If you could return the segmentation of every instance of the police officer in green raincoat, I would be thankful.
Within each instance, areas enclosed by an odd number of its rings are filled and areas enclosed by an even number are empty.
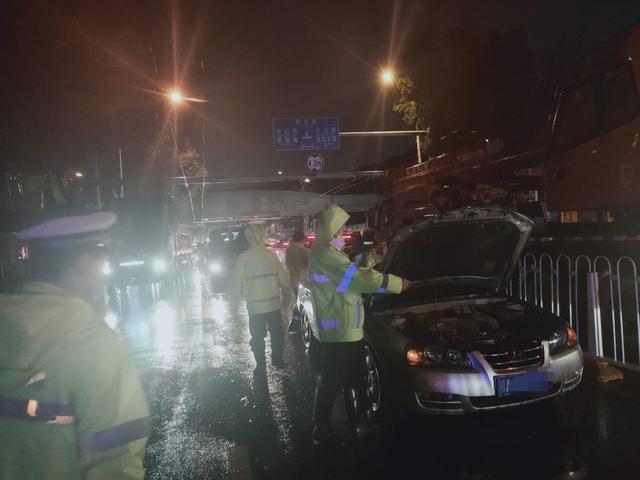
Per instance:
[[[25,284],[18,293],[0,295],[0,480],[83,479],[140,479],[144,477],[143,456],[150,423],[148,406],[131,355],[119,338],[93,310],[92,301],[103,294],[104,245],[101,236],[116,220],[115,215],[105,212],[84,216],[59,218],[18,233],[18,237],[28,242],[33,281]]]
[[[344,245],[341,239],[349,215],[339,205],[330,205],[319,213],[315,221],[316,241],[310,253],[309,278],[315,320],[312,324],[314,348],[321,348],[323,359],[315,398],[313,443],[317,445],[341,441],[330,429],[331,411],[336,394],[343,387],[347,401],[348,412],[354,432],[358,434],[364,427],[364,413],[362,409],[364,360],[363,353],[363,338],[364,312],[361,293],[400,293],[410,282],[393,275],[381,273],[371,268],[363,268],[352,262],[342,251]]]
[[[292,294],[291,282],[288,275],[275,254],[265,248],[265,241],[267,234],[265,226],[261,224],[249,224],[244,231],[249,248],[239,256],[230,280],[229,293],[232,304],[232,309],[236,310],[236,305],[240,297],[244,297],[249,315],[250,344],[256,361],[256,373],[264,373],[265,365],[265,340],[268,328],[271,339],[272,365],[279,367],[283,366],[284,331],[281,311],[284,295],[286,304],[291,298]]]

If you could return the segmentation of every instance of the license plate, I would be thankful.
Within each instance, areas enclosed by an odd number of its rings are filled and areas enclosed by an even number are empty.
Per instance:
[[[535,371],[509,375],[502,375],[494,377],[496,394],[500,398],[510,396],[516,394],[539,393],[544,393],[549,391],[552,383],[549,372],[541,372]]]

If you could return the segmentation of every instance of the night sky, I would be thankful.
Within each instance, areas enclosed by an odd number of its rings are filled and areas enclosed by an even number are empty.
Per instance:
[[[92,168],[97,159],[107,176],[115,171],[118,147],[123,149],[128,174],[133,175],[149,169],[152,147],[157,142],[168,111],[166,99],[151,92],[165,91],[177,82],[186,94],[207,99],[207,103],[180,107],[178,137],[182,146],[189,141],[199,152],[202,147],[199,115],[206,115],[205,157],[211,177],[270,175],[280,168],[288,173],[303,173],[305,154],[273,152],[272,117],[339,115],[343,130],[395,129],[404,127],[378,83],[378,70],[387,63],[396,63],[426,27],[453,25],[467,18],[498,29],[524,28],[533,51],[541,52],[564,33],[572,39],[582,34],[596,41],[637,18],[639,2],[593,1],[408,1],[356,0],[294,1],[290,0],[248,1],[183,0],[39,1],[25,0],[6,4],[2,21],[3,85],[2,161],[13,163],[26,172],[49,168]],[[413,139],[343,139],[342,151],[325,153],[329,170],[347,170],[378,162],[412,148]]]

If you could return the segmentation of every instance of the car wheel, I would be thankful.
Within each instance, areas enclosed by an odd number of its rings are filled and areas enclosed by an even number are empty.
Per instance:
[[[306,349],[308,349],[311,343],[311,338],[312,334],[311,327],[307,314],[303,310],[301,317],[301,325],[302,341]]]
[[[366,407],[367,417],[372,418],[381,415],[382,395],[382,388],[380,372],[378,366],[374,353],[370,346],[366,345],[364,348],[365,352],[365,363],[366,367],[365,378],[365,387]]]

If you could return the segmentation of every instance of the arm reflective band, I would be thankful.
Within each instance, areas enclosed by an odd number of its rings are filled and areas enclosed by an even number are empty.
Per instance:
[[[358,268],[358,264],[351,264],[345,272],[339,284],[336,289],[337,292],[340,293],[346,292],[352,280],[356,273]]]
[[[151,430],[151,417],[143,417],[97,432],[93,434],[80,437],[79,442],[80,453],[84,456],[105,451],[114,448],[119,447],[148,436]]]
[[[345,246],[345,242],[340,239],[336,238],[333,238],[330,242],[331,245],[339,249],[341,249]]]
[[[7,397],[0,397],[0,417],[8,417],[26,420],[43,421],[47,422],[54,420],[58,417],[72,417],[74,413],[73,405],[55,402],[40,402],[36,400]]]
[[[310,273],[309,275],[309,279],[311,282],[320,283],[326,283],[330,282],[330,280],[328,276],[322,274]]]

